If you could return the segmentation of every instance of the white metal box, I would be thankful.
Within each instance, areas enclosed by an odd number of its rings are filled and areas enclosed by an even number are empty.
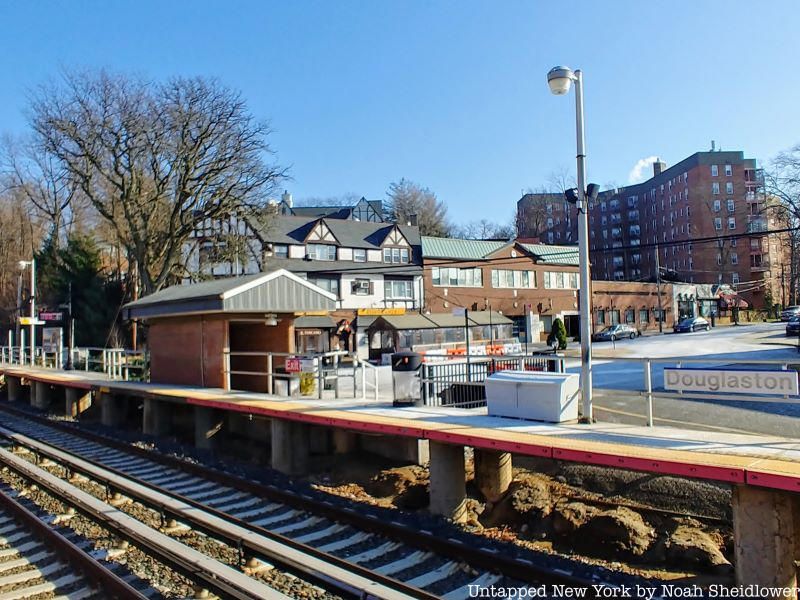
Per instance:
[[[490,376],[485,380],[488,412],[490,416],[502,416],[558,423],[572,421],[578,419],[579,389],[579,375],[572,374],[524,371],[501,371]]]

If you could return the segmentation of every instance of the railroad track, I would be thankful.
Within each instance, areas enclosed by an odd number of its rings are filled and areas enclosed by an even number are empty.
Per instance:
[[[94,557],[94,544],[71,529],[46,522],[47,515],[32,503],[18,496],[15,490],[5,485],[0,485],[0,600],[15,600],[45,598],[68,598],[72,600],[101,600],[109,598],[152,600],[161,599],[161,594],[134,575],[118,562],[101,562]]]
[[[361,512],[242,479],[199,465],[132,446],[4,406],[3,410],[16,416],[4,419],[5,430],[0,433],[17,445],[64,466],[69,473],[80,473],[106,486],[110,493],[119,493],[161,511],[164,519],[183,523],[240,548],[242,562],[257,559],[275,565],[343,597],[396,597],[461,599],[467,596],[468,586],[518,587],[546,583],[581,587],[603,582],[602,570],[587,567],[578,573],[565,568],[566,562],[538,564],[529,559],[478,547],[456,539],[444,539],[431,532],[410,530],[406,524],[377,519]],[[267,540],[284,547],[280,556],[267,552]],[[260,545],[245,543],[253,535],[260,536]],[[286,548],[300,554],[295,559],[287,558]],[[205,520],[192,522],[192,516],[202,513]],[[321,561],[310,566],[309,557]]]

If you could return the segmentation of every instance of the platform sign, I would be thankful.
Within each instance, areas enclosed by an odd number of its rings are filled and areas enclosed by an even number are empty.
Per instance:
[[[725,369],[675,368],[664,368],[664,389],[682,392],[707,392],[749,394],[798,395],[800,388],[798,384],[798,372],[789,370],[747,370]]]
[[[285,368],[288,373],[312,373],[316,371],[317,367],[317,359],[307,359],[299,357],[290,357],[286,359]]]
[[[43,334],[42,345],[45,353],[61,353],[63,346],[63,330],[59,327],[45,327],[43,330]]]
[[[28,326],[32,324],[38,326],[47,324],[46,322],[38,319],[33,319],[30,317],[19,317],[19,321],[20,325]]]
[[[42,321],[63,321],[63,312],[39,312],[39,319]]]

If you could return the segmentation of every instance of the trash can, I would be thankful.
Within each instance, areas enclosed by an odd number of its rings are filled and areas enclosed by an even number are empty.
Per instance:
[[[489,376],[485,381],[488,413],[491,416],[501,416],[558,423],[573,421],[578,418],[579,384],[579,376],[575,374],[521,371],[502,371]]]
[[[394,396],[393,406],[422,406],[421,393],[420,371],[422,364],[422,355],[414,352],[406,351],[392,354],[391,361]]]

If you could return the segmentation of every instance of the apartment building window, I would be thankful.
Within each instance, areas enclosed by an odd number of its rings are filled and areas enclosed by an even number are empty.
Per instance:
[[[732,273],[731,280],[732,285],[738,285],[740,281],[739,274],[737,273]]]
[[[726,164],[725,167],[725,175],[729,177],[732,176],[732,165],[728,164]]]
[[[324,290],[333,294],[338,298],[340,298],[339,291],[339,278],[327,277],[307,277],[309,282]]]
[[[548,213],[552,213],[553,211],[553,205],[549,203],[547,204],[546,205],[546,212]]]
[[[480,267],[470,268],[444,268],[432,267],[432,282],[434,286],[445,287],[483,287],[482,276],[482,271]]]
[[[599,309],[598,308],[597,313],[596,323],[600,325],[604,325],[605,324],[605,320],[606,312],[604,309]]]
[[[731,253],[731,264],[736,265],[738,264],[738,254],[736,253]]]
[[[618,310],[614,309],[610,311],[611,317],[611,325],[616,325],[620,323],[620,311]]]
[[[639,312],[639,322],[645,324],[649,322],[649,310],[645,308],[646,309],[640,309]]]
[[[396,264],[403,263],[408,263],[410,258],[409,250],[406,248],[383,248],[383,263],[392,263]]]
[[[728,230],[732,230],[736,228],[736,224],[735,217],[729,217],[728,220]]]
[[[750,241],[750,245],[751,249],[756,249],[761,250],[761,239],[759,238],[751,238]]]
[[[330,261],[336,260],[336,246],[323,244],[307,244],[306,249],[307,254],[310,258],[315,260]]]
[[[367,262],[367,253],[366,249],[353,249],[353,258],[354,262]]]
[[[625,322],[628,324],[634,324],[635,322],[635,310],[633,309],[626,309],[625,314]]]
[[[713,204],[713,208],[714,212],[720,212],[721,208],[721,201],[719,200],[714,200]]]
[[[722,219],[718,217],[714,219],[714,229],[718,231],[722,231]]]
[[[409,280],[384,280],[384,286],[385,298],[388,300],[413,300],[413,282]]]
[[[601,225],[606,226],[607,224],[607,218],[604,214],[601,218]]]
[[[372,282],[368,279],[362,278],[357,278],[352,282],[351,291],[353,295],[361,296],[365,296],[373,294],[373,286]]]
[[[718,265],[722,265],[722,255],[719,253],[717,253],[717,263]]]
[[[718,182],[713,182],[712,185],[712,193],[716,195],[720,194],[720,187]]]
[[[727,211],[732,214],[735,210],[735,204],[733,199],[728,199],[727,202]]]
[[[601,211],[604,212],[607,210],[607,205],[605,201],[602,201],[600,207],[601,205]]]
[[[718,165],[711,165],[711,176],[716,177],[718,176]]]
[[[554,224],[554,222],[552,218],[548,218],[547,221],[547,228],[552,228]]]
[[[275,257],[280,258],[288,258],[288,245],[283,244],[273,245],[273,252]]]
[[[498,269],[492,269],[492,288],[536,288],[536,279],[534,271],[530,271]]]
[[[683,181],[686,182],[688,181],[688,174],[689,173],[685,172],[683,174]]]
[[[578,273],[554,272],[544,272],[544,289],[577,289],[579,286],[579,280]]]
[[[726,193],[729,194],[733,194],[734,192],[733,182],[726,182]]]
[[[548,232],[547,236],[548,240],[548,243],[552,244],[554,241],[554,237],[553,232]]]
[[[730,246],[732,247],[736,247],[737,245],[737,238],[732,238],[730,241]]]

